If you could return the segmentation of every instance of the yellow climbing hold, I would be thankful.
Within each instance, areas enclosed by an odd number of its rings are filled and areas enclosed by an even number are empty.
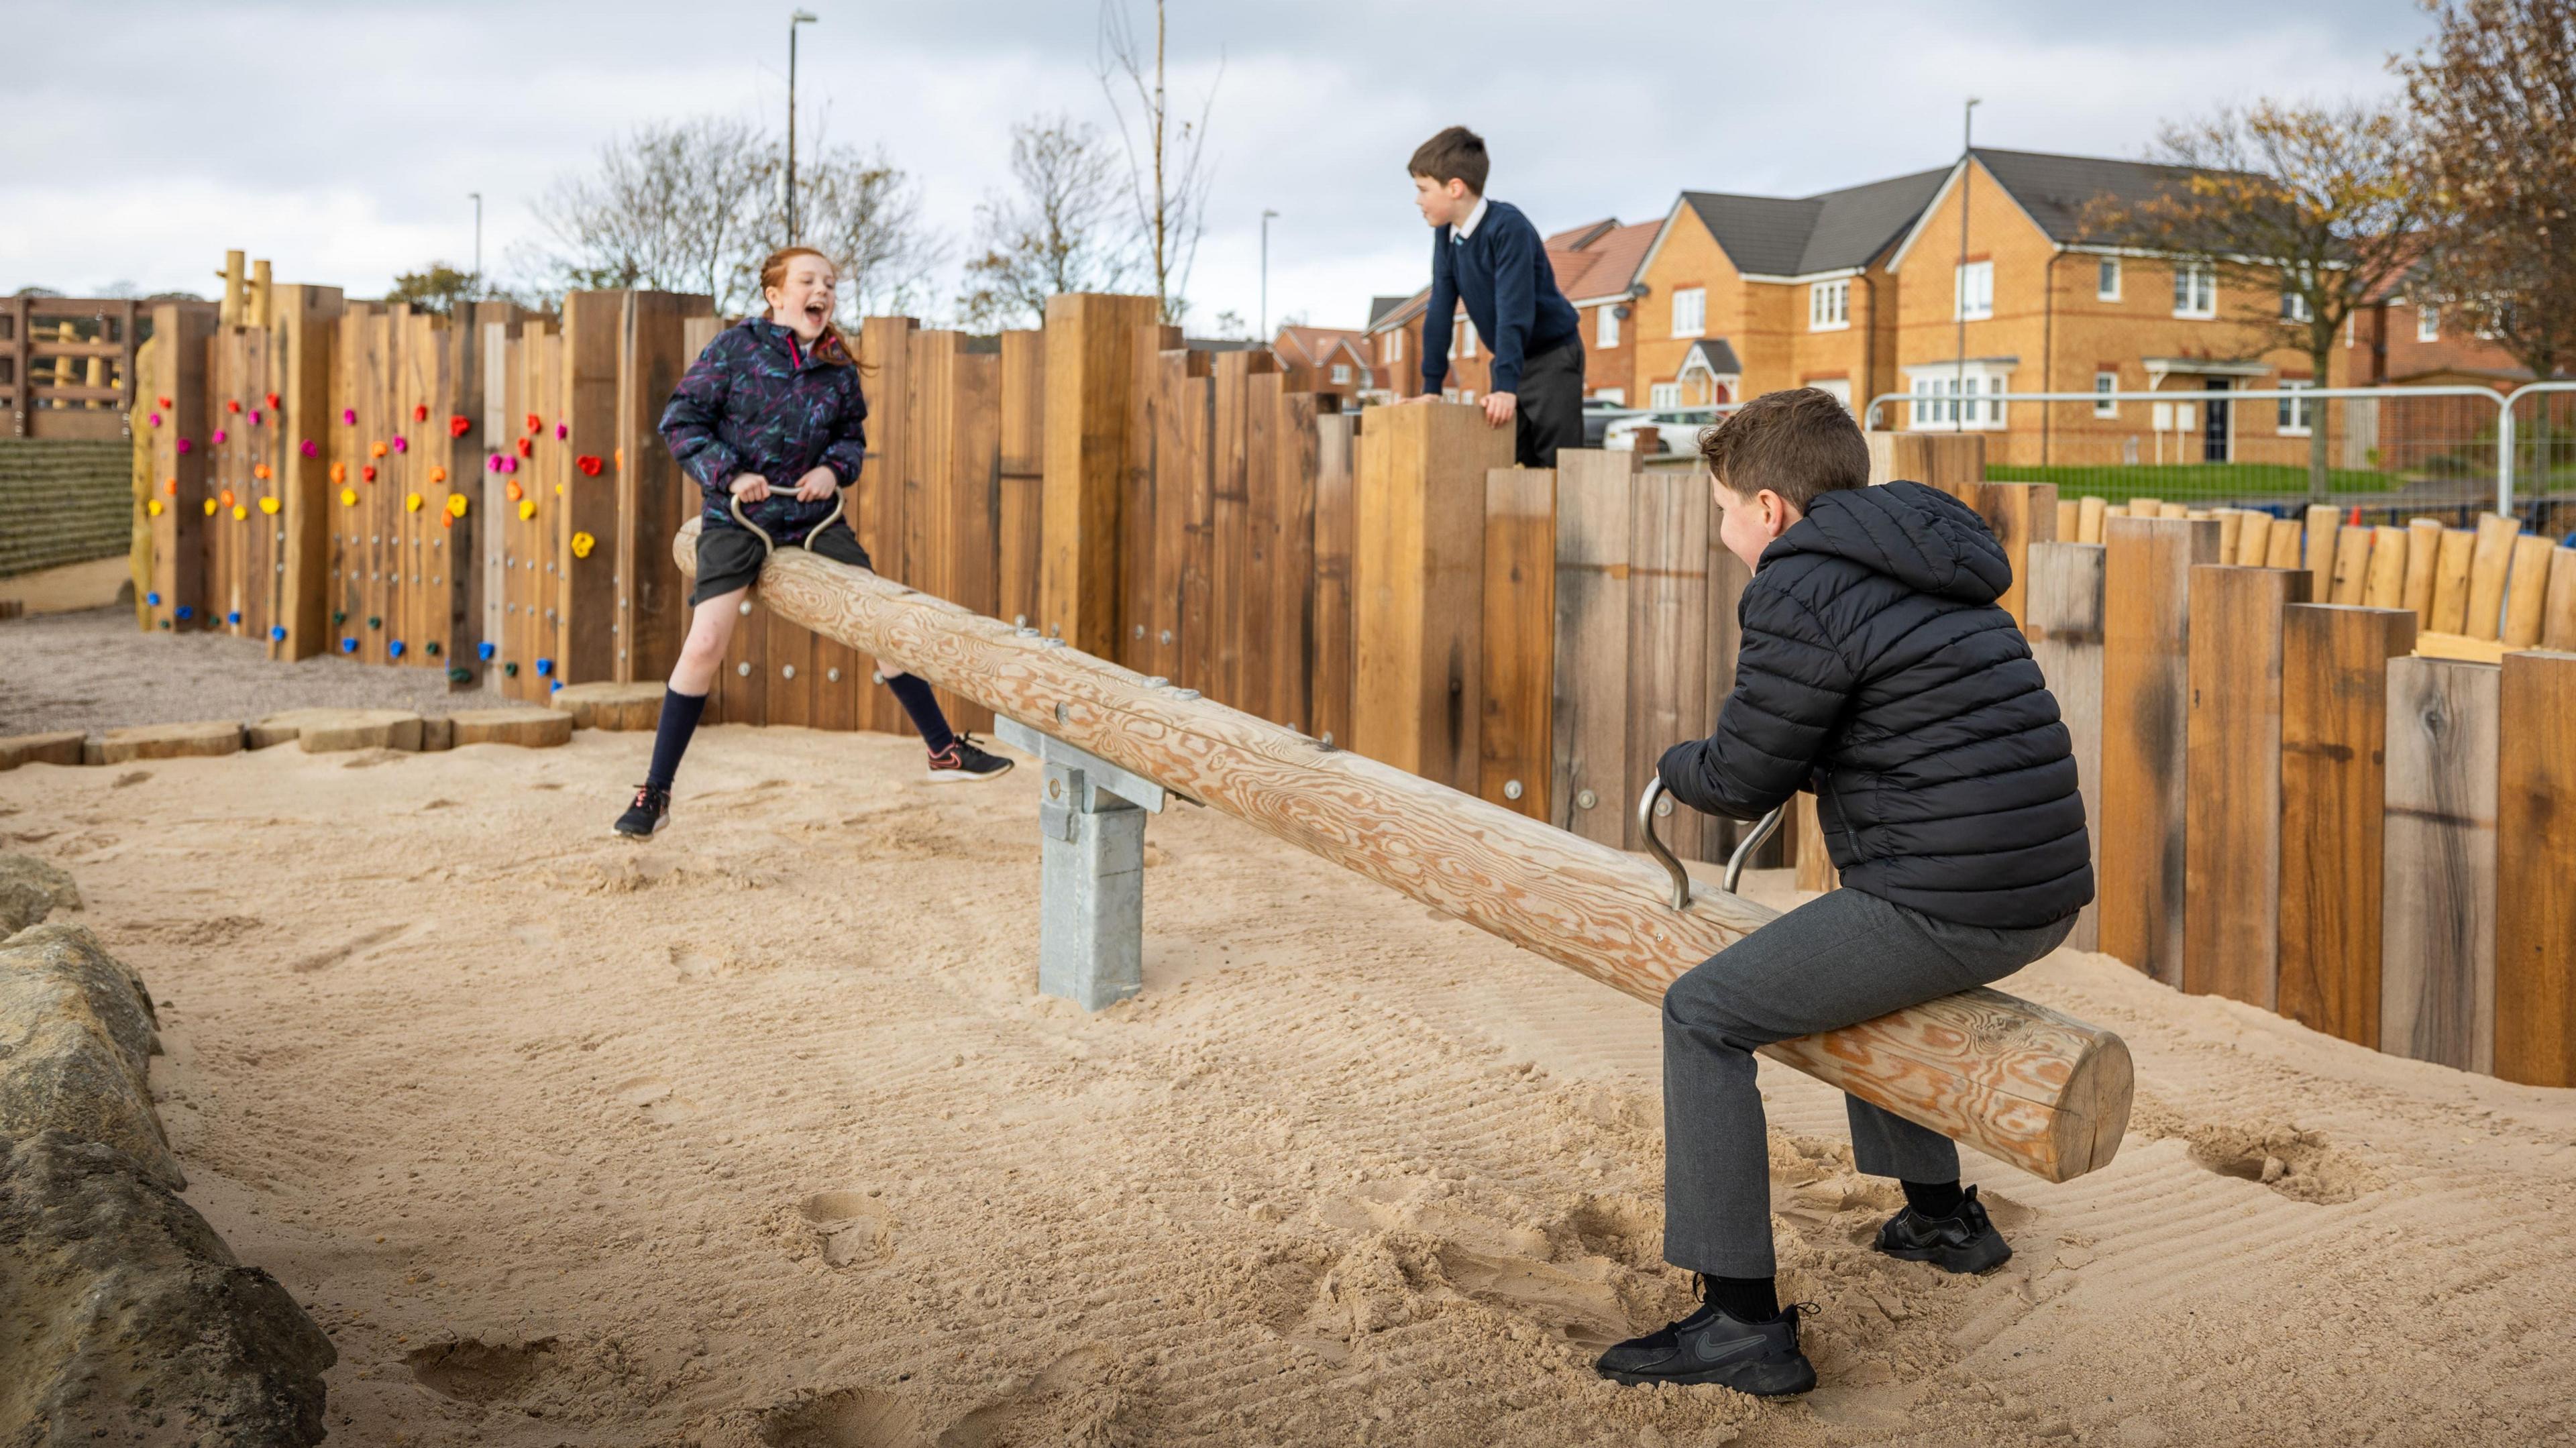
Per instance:
[[[522,520],[533,519],[537,510],[537,503],[531,499],[523,499],[519,504],[519,515]]]
[[[148,500],[147,507],[148,514],[152,516],[159,516],[163,510],[163,505],[159,499]]]
[[[576,531],[571,538],[571,550],[576,558],[587,558],[595,546],[596,541],[593,535],[585,531]]]
[[[237,521],[246,519],[248,515],[248,510],[246,506],[236,504],[231,510],[233,518]]]
[[[421,494],[415,492],[408,494],[406,500],[406,510],[413,512],[420,511],[424,505],[424,499]]]
[[[452,493],[447,499],[446,510],[452,516],[461,518],[466,515],[468,508],[467,496],[462,493]]]
[[[348,488],[343,488],[340,494],[340,499],[345,507],[352,507],[356,504],[358,495],[354,489]]]
[[[218,506],[216,500],[209,498],[204,501],[204,513],[210,517],[216,513]]]
[[[281,505],[279,498],[271,496],[261,498],[259,504],[261,511],[265,514],[273,515],[279,512]]]

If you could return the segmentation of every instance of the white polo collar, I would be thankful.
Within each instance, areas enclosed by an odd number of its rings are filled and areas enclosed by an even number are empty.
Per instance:
[[[1477,206],[1464,221],[1453,227],[1453,242],[1462,242],[1470,236],[1478,226],[1486,213],[1488,204],[1486,198],[1480,196]]]

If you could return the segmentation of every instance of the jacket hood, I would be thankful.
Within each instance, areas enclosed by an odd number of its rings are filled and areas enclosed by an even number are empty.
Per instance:
[[[2005,553],[1977,513],[1952,496],[1918,482],[1898,480],[1879,486],[1835,490],[1817,497],[1805,515],[1764,550],[1763,563],[1802,553],[1839,557],[1897,580],[1918,591],[1973,603],[1992,603],[2009,587],[2011,574]]]

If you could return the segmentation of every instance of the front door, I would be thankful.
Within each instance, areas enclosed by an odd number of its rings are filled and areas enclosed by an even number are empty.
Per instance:
[[[2206,402],[2204,416],[2204,462],[2221,463],[2229,461],[2229,438],[2230,402],[2222,399],[2211,399]],[[2205,378],[2205,391],[2226,391],[2230,385],[2229,378]]]

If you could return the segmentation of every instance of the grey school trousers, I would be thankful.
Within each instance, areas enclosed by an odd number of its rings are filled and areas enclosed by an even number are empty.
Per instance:
[[[1666,1198],[1665,1259],[1674,1266],[1718,1276],[1756,1278],[1774,1276],[1765,1113],[1756,1085],[1755,1047],[1856,1022],[1999,979],[2053,950],[2072,931],[2073,917],[2037,929],[2003,930],[1953,924],[1845,887],[1798,907],[1692,969],[1670,987],[1663,1000]],[[1862,1101],[1846,1097],[1857,1168],[1863,1173],[1925,1183],[1954,1182],[1960,1173],[1956,1148],[1950,1139]]]

